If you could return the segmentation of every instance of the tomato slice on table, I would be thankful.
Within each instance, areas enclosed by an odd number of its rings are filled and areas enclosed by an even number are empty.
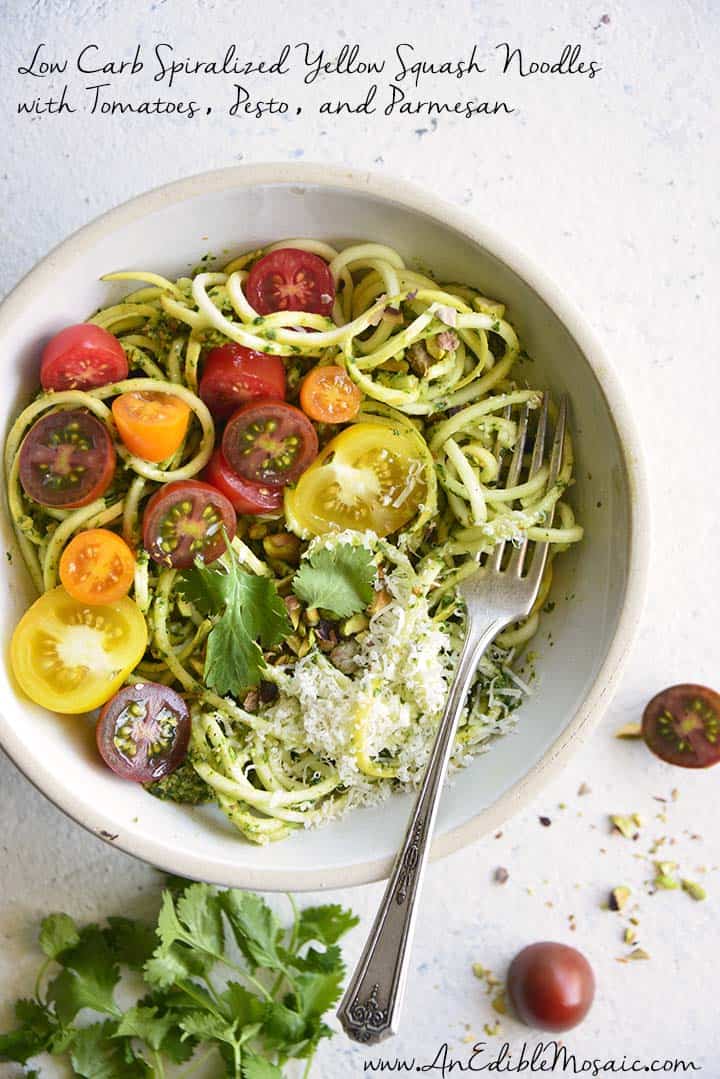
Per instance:
[[[264,315],[283,310],[302,311],[328,316],[332,311],[335,295],[334,283],[328,264],[315,254],[297,249],[284,248],[273,251],[258,260],[250,271],[246,284],[246,295],[251,305],[259,314]]]
[[[282,488],[258,484],[245,479],[232,470],[223,456],[222,450],[218,448],[214,452],[204,472],[204,477],[207,482],[225,495],[239,514],[252,515],[268,514],[277,515],[283,506],[283,493]]]
[[[46,414],[34,424],[23,441],[19,457],[19,478],[25,493],[36,502],[54,508],[75,508],[87,505],[104,494],[113,479],[116,460],[115,450],[107,427],[96,417],[82,408]]]
[[[13,634],[11,645],[11,662],[16,679],[27,696],[37,703],[58,713],[77,714],[99,707],[116,692],[143,656],[147,643],[147,628],[145,619],[135,602],[127,596],[112,604],[94,605],[82,603],[71,597],[62,586],[42,594],[22,617]]]
[[[146,682],[121,689],[103,708],[96,726],[96,738],[99,752],[108,767],[122,778],[143,783],[155,781],[171,773],[181,764],[187,753],[191,728],[189,710],[183,698],[175,691],[161,684]]]
[[[647,746],[661,759],[671,764],[689,768],[705,768],[717,764],[720,759],[720,694],[705,686],[693,684],[679,684],[668,688],[655,696],[646,706],[642,721],[642,733]]]
[[[344,430],[329,442],[295,487],[285,492],[285,512],[290,528],[302,537],[347,529],[373,530],[380,536],[390,535],[408,523],[418,510],[427,492],[423,462],[411,433],[374,423],[358,423]]]
[[[80,533],[73,538],[62,553],[59,569],[61,582],[69,594],[77,601],[94,605],[114,602],[127,594],[133,582],[135,569],[135,559],[131,550],[121,537],[107,529],[92,529]]]
[[[243,403],[254,398],[284,399],[286,392],[286,375],[282,358],[248,349],[236,343],[231,343],[208,351],[199,385],[199,394],[216,420],[224,421]]]
[[[144,511],[143,526],[144,547],[156,562],[176,568],[189,568],[198,557],[207,564],[215,560],[226,550],[223,529],[230,541],[236,532],[236,515],[230,501],[218,490],[203,481],[191,480],[171,483],[161,488],[150,498]]]
[[[238,475],[255,483],[281,487],[295,481],[308,467],[318,453],[318,438],[312,423],[299,409],[284,402],[262,400],[245,404],[233,414],[224,431],[222,442],[222,450],[226,461]]]
[[[179,448],[187,431],[191,410],[188,404],[176,395],[150,391],[136,391],[122,394],[113,401],[112,412],[121,439],[131,453],[145,460],[156,463],[166,460]]]
[[[355,418],[359,411],[362,399],[361,391],[342,367],[333,365],[315,367],[305,377],[300,388],[300,404],[307,415],[313,420],[326,423],[345,423]]]
[[[125,352],[116,337],[101,327],[93,324],[80,324],[67,327],[54,336],[45,347],[42,354],[40,378],[43,389],[57,391],[73,389],[87,390],[127,378],[129,368]]]

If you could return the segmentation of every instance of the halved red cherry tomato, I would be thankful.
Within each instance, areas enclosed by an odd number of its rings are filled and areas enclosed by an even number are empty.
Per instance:
[[[149,391],[123,393],[112,402],[112,413],[121,439],[131,453],[148,461],[157,463],[166,460],[179,448],[187,430],[191,411],[189,405],[176,394]]]
[[[189,480],[171,483],[159,489],[148,501],[143,517],[143,537],[144,547],[156,562],[178,568],[189,568],[198,557],[207,564],[219,557],[226,549],[223,529],[231,541],[236,532],[236,514],[229,500],[215,488],[201,481]]]
[[[514,959],[509,969],[507,982],[510,998],[519,1017],[527,1025],[554,1032],[562,1032],[573,1028],[585,1018],[594,1000],[595,981],[592,969],[584,955],[570,946],[553,942],[539,942],[524,948]]]
[[[115,471],[116,453],[108,431],[104,424],[92,414],[80,408],[45,415],[34,424],[23,441],[19,457],[19,478],[25,493],[38,503],[55,508],[75,508],[87,505],[103,495],[111,483]]]
[[[361,391],[342,367],[331,365],[313,368],[304,378],[300,391],[300,404],[307,415],[313,420],[326,423],[344,423],[354,419],[360,408],[362,397]]]
[[[680,684],[668,688],[658,694],[648,703],[643,714],[642,729],[644,740],[653,753],[666,762],[688,768],[705,768],[717,764],[720,759],[720,694],[705,686],[693,684]]]
[[[129,547],[119,535],[106,529],[98,528],[81,532],[72,539],[63,552],[59,566],[60,579],[67,592],[78,602],[96,605],[113,603],[127,594],[133,582],[135,570],[135,558]]]
[[[231,469],[223,455],[222,450],[218,448],[214,452],[204,472],[204,479],[227,497],[237,512],[244,515],[278,514],[283,507],[283,490],[279,487],[272,487],[255,483],[241,477]]]
[[[307,468],[318,454],[318,438],[313,425],[303,412],[288,403],[262,400],[247,403],[235,412],[226,426],[222,441],[222,451],[227,462],[236,473],[252,482],[278,487],[282,487],[296,480]]]
[[[334,283],[327,263],[317,255],[297,249],[283,248],[274,251],[259,259],[250,271],[246,284],[246,295],[251,305],[259,314],[263,315],[282,310],[304,311],[327,316],[332,311],[335,295]]]
[[[43,389],[56,391],[72,389],[86,390],[127,378],[129,368],[125,353],[117,338],[101,327],[93,324],[80,324],[65,328],[53,337],[43,349],[40,378]]]
[[[254,398],[285,399],[286,381],[285,368],[281,358],[248,349],[236,343],[231,343],[211,350],[206,357],[203,373],[199,385],[199,394],[216,420],[224,421],[243,403]]]
[[[123,688],[102,708],[96,727],[96,737],[99,752],[106,764],[118,775],[125,779],[144,783],[158,780],[175,770],[184,761],[188,748],[191,726],[188,707],[180,695],[165,685],[145,682]]]

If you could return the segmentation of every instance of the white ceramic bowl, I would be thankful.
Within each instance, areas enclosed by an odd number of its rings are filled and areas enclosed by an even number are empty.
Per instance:
[[[600,718],[629,649],[643,597],[648,531],[646,492],[636,435],[620,384],[586,324],[549,280],[501,237],[435,197],[406,184],[361,173],[309,165],[267,165],[215,171],[160,188],[124,204],[73,235],[48,255],[18,286],[0,308],[0,348],[5,386],[0,403],[0,428],[4,433],[29,393],[37,387],[40,346],[53,333],[121,295],[124,287],[101,284],[100,275],[111,270],[143,267],[177,277],[208,251],[221,256],[289,236],[311,236],[333,241],[374,240],[394,246],[408,259],[427,264],[443,279],[468,282],[509,305],[509,316],[535,361],[528,375],[534,383],[570,392],[577,456],[577,482],[572,498],[587,534],[583,544],[556,561],[555,611],[544,619],[537,643],[539,682],[536,694],[522,707],[516,732],[498,741],[455,780],[443,797],[433,855],[445,855],[497,826],[535,793]],[[24,774],[59,807],[83,826],[128,852],[175,873],[234,886],[300,890],[360,884],[386,876],[410,808],[409,796],[399,796],[318,830],[297,832],[283,843],[260,848],[243,841],[215,809],[190,810],[154,800],[137,787],[114,777],[97,759],[89,723],[51,714],[18,695],[4,663],[0,672],[0,743]],[[3,512],[3,546],[14,552],[13,563],[0,559],[5,601],[0,612],[0,633],[7,649],[12,630],[34,595]]]

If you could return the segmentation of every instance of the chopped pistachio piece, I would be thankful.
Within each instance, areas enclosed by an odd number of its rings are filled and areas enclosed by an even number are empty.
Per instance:
[[[475,977],[482,981],[485,977],[487,972],[483,966],[479,963],[472,963],[472,971]]]
[[[642,737],[642,731],[641,724],[636,722],[631,722],[625,724],[615,732],[615,737],[619,739],[638,739]]]
[[[636,948],[626,957],[630,960],[649,960],[650,956],[648,952],[641,948]]]
[[[613,911],[621,911],[626,904],[631,894],[631,889],[625,886],[620,886],[613,889],[610,894],[609,909]]]
[[[675,874],[677,867],[677,863],[673,862],[661,862],[655,862],[656,874],[653,882],[657,888],[672,890],[676,889],[681,886]]]
[[[685,879],[681,879],[681,888],[696,901],[702,901],[706,899],[707,894],[704,888],[696,882]]]
[[[637,935],[634,929],[630,927],[626,927],[624,934],[624,944],[631,945],[636,943]]]
[[[633,839],[637,833],[639,825],[634,816],[620,815],[614,814],[610,816],[610,820],[613,827],[616,830],[626,838]]]
[[[504,991],[501,991],[492,999],[491,1004],[492,1008],[500,1015],[507,1015],[507,1004]]]
[[[501,1032],[502,1028],[499,1020],[496,1020],[494,1024],[484,1024],[483,1029],[487,1036],[498,1036]]]

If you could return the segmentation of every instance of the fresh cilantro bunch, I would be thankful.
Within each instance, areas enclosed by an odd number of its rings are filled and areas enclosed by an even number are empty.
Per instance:
[[[373,585],[376,573],[372,552],[363,546],[342,543],[332,548],[319,548],[306,559],[294,577],[292,586],[295,593],[308,607],[315,607],[341,618],[346,618],[365,609],[372,600],[374,593]]]
[[[214,624],[207,639],[204,678],[206,684],[222,696],[230,694],[239,697],[251,687],[259,683],[266,666],[261,647],[270,648],[282,641],[291,630],[284,603],[271,579],[249,573],[242,568],[232,547],[228,544],[226,558],[209,566],[199,563],[178,576],[176,587],[183,597],[194,605],[203,616],[214,618]]]
[[[0,1036],[0,1060],[24,1063],[42,1052],[70,1059],[75,1074],[88,1079],[164,1079],[167,1068],[189,1063],[188,1074],[200,1053],[215,1053],[232,1079],[282,1079],[284,1063],[296,1057],[311,1060],[319,1042],[333,1033],[321,1018],[339,997],[345,968],[337,942],[359,919],[336,904],[293,911],[293,924],[285,930],[272,910],[255,894],[182,882],[179,891],[164,891],[156,928],[124,917],[108,918],[106,925],[79,926],[66,914],[52,914],[43,921],[38,939],[46,959],[37,977],[34,997],[15,1002],[16,1029]],[[127,974],[142,982],[145,994],[125,1011],[118,1003],[116,989]],[[39,1079],[39,1072],[29,1070],[26,1075]],[[92,1012],[96,1021],[86,1023]]]

